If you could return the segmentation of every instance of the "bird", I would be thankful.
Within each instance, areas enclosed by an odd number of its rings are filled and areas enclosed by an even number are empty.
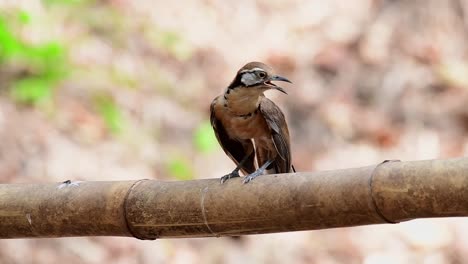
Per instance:
[[[233,80],[220,96],[215,97],[210,106],[210,121],[217,139],[227,156],[237,165],[232,172],[221,177],[221,184],[232,178],[240,177],[239,170],[245,175],[243,183],[247,183],[266,172],[272,174],[295,172],[291,159],[291,152],[289,132],[284,114],[278,106],[263,94],[268,90],[276,90],[287,94],[283,88],[273,83],[273,81],[292,82],[286,78],[275,74],[271,67],[261,62],[249,62],[238,70]]]

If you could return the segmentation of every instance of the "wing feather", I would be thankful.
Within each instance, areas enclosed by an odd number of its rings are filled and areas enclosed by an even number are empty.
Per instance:
[[[259,109],[266,121],[271,131],[272,136],[272,140],[278,153],[280,158],[276,159],[275,164],[276,169],[278,173],[286,173],[291,172],[291,153],[290,148],[289,133],[286,121],[284,115],[277,105],[275,105],[272,101],[265,97],[262,97],[260,104]]]

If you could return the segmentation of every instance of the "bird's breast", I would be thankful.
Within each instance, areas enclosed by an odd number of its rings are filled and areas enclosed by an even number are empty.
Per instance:
[[[248,139],[264,137],[269,135],[269,130],[266,122],[260,112],[255,113],[248,117],[244,116],[237,116],[233,114],[225,107],[221,106],[216,113],[217,117],[222,123],[226,131],[230,138],[243,140]]]

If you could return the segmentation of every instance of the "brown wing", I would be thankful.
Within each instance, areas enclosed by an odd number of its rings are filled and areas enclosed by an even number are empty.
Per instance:
[[[253,150],[254,148],[251,140],[238,141],[230,138],[227,133],[221,121],[216,117],[215,112],[215,107],[214,107],[217,102],[218,97],[213,100],[210,109],[210,118],[211,124],[213,128],[218,141],[221,146],[226,154],[232,159],[237,166],[241,161],[248,154],[246,153],[251,153],[247,160],[245,161],[241,170],[246,175],[252,173],[256,170],[254,163],[255,152]]]
[[[271,131],[273,141],[279,156],[275,161],[274,165],[277,173],[286,173],[291,172],[291,157],[290,144],[289,133],[286,121],[284,115],[277,105],[275,105],[272,101],[265,97],[262,97],[260,104],[259,109],[266,121]]]

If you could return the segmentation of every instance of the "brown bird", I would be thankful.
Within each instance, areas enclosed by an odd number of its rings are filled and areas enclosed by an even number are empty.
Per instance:
[[[272,83],[272,81],[282,81],[291,83],[288,79],[274,74],[272,68],[260,62],[250,62],[241,68],[223,94],[215,98],[211,104],[211,123],[219,143],[225,152],[234,162],[237,166],[232,172],[221,177],[221,184],[232,177],[239,177],[239,169],[246,175],[243,182],[248,183],[256,177],[263,174],[266,169],[268,173],[286,173],[294,171],[291,161],[291,157],[289,133],[284,115],[277,105],[263,95],[266,90],[274,89],[287,94],[284,89]]]

